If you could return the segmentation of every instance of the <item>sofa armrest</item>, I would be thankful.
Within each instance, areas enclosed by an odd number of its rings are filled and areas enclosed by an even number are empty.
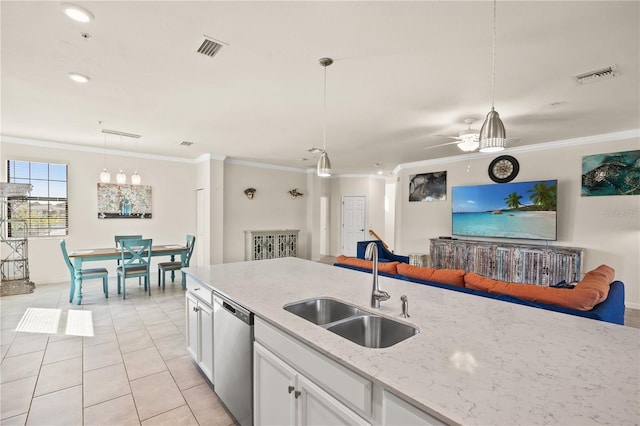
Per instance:
[[[509,296],[501,299],[507,301],[544,309],[583,317],[616,324],[624,325],[625,298],[624,293],[624,284],[620,281],[612,281],[607,299],[600,303],[594,306],[594,308],[588,311],[582,311],[565,307],[554,305],[528,301]],[[479,294],[483,292],[476,291]]]
[[[367,245],[372,242],[376,243],[378,247],[378,253],[380,261],[397,261],[403,263],[409,263],[409,257],[407,256],[397,255],[386,249],[380,240],[372,240],[368,241],[357,241],[357,257],[365,260],[365,253]]]
[[[607,298],[602,302],[595,306],[590,312],[598,317],[597,319],[608,322],[624,325],[625,301],[625,291],[623,282],[619,281],[615,281],[611,283]]]

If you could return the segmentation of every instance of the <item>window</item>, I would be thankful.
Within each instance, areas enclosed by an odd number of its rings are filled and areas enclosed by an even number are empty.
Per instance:
[[[32,185],[32,190],[27,197],[8,197],[7,215],[9,219],[8,232],[8,237],[32,237],[59,236],[68,234],[67,170],[67,164],[58,164],[9,160],[7,177],[9,183],[26,183]]]

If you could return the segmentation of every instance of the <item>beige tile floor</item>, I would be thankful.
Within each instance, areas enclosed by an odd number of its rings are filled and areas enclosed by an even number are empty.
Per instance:
[[[1,334],[0,339],[0,424],[5,425],[217,425],[227,426],[235,424],[207,382],[202,376],[185,349],[185,324],[184,293],[178,281],[163,292],[154,285],[151,298],[132,280],[128,281],[126,301],[116,294],[115,278],[110,283],[110,297],[105,299],[101,291],[101,280],[85,281],[83,305],[68,304],[68,283],[38,285],[32,294],[0,297]],[[62,309],[62,315],[57,334],[24,333],[13,331],[28,307]],[[65,336],[66,315],[69,309],[91,310],[95,335],[91,337]]]

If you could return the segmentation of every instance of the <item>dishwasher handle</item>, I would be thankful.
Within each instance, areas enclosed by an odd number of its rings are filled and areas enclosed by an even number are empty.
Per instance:
[[[253,314],[241,306],[230,300],[220,295],[221,294],[214,293],[214,302],[218,304],[223,309],[232,315],[249,325],[253,325]]]
[[[235,315],[236,315],[236,309],[231,305],[225,301],[223,301],[222,306],[225,309],[231,313]]]

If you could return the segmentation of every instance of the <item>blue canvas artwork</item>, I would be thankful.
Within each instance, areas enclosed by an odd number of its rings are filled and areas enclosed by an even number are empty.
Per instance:
[[[582,185],[581,196],[587,196],[637,195],[640,195],[640,150],[628,151],[584,156],[582,160]]]

